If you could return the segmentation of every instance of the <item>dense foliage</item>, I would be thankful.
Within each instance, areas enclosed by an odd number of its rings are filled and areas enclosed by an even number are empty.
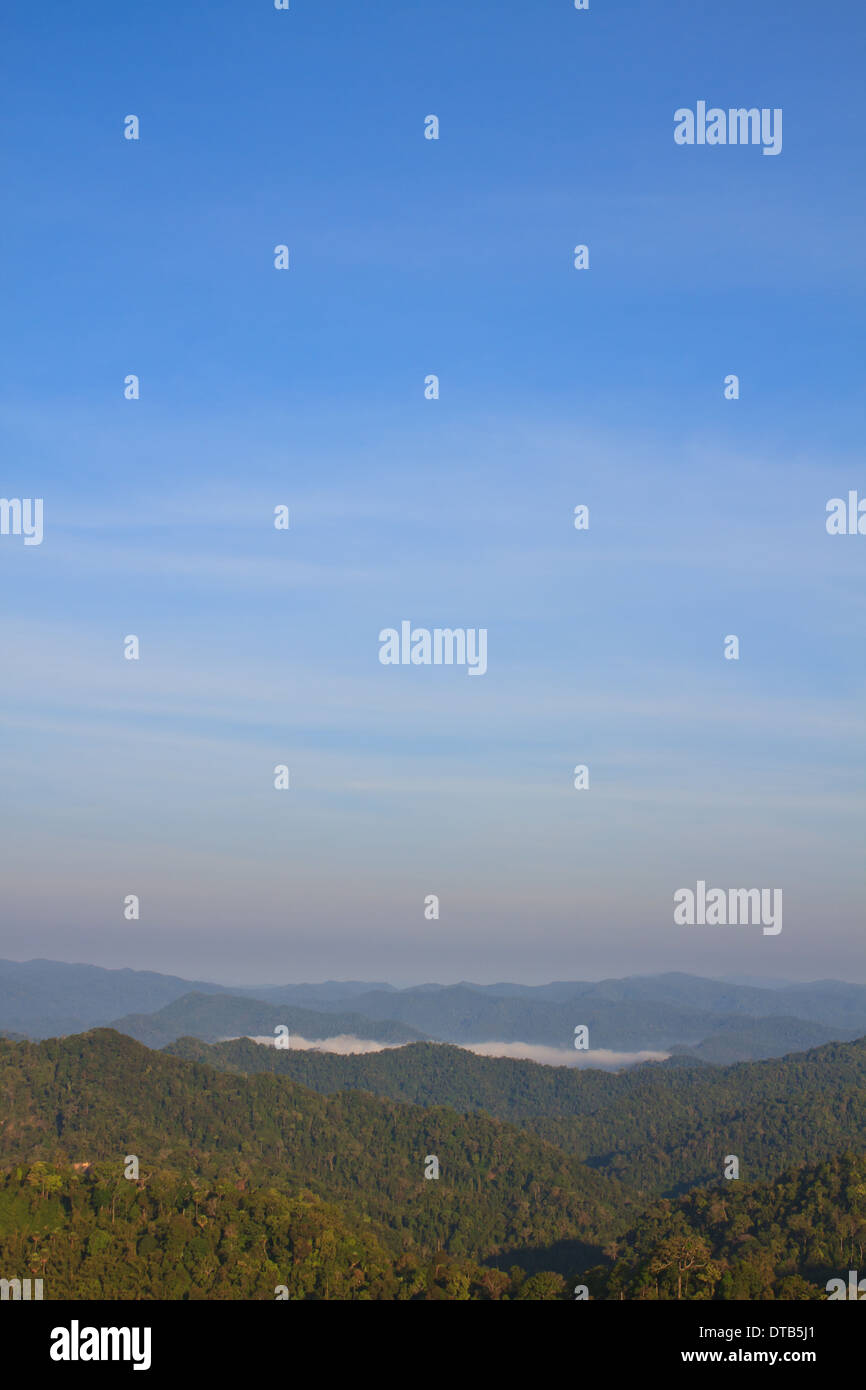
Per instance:
[[[730,1152],[739,1156],[743,1180],[766,1180],[795,1164],[814,1161],[862,1144],[866,1135],[866,1040],[828,1044],[804,1054],[719,1068],[698,1064],[652,1064],[621,1074],[548,1067],[529,1062],[480,1057],[457,1048],[422,1043],[357,1057],[269,1048],[244,1040],[210,1047],[193,1039],[184,1039],[173,1045],[174,1052],[238,1071],[266,1071],[285,1075],[327,1094],[351,1086],[425,1106],[445,1104],[466,1112],[475,1108],[522,1127],[582,1159],[595,1170],[624,1182],[636,1196],[671,1195],[721,1178],[724,1158]]]
[[[281,1076],[235,1076],[152,1051],[107,1029],[38,1044],[0,1043],[0,1148],[6,1164],[23,1161],[112,1163],[120,1176],[126,1154],[137,1154],[144,1176],[166,1167],[212,1180],[228,1176],[256,1186],[278,1185],[288,1193],[306,1190],[399,1233],[408,1246],[482,1259],[522,1251],[529,1268],[569,1266],[610,1233],[628,1202],[620,1187],[533,1135],[481,1113],[464,1116],[444,1107],[421,1109],[351,1092],[323,1097]],[[439,1180],[424,1178],[427,1156],[439,1159]]]
[[[863,1267],[866,1250],[866,1160],[861,1153],[866,1095],[866,1043],[832,1045],[798,1057],[726,1068],[661,1066],[617,1076],[494,1060],[428,1044],[358,1058],[265,1049],[246,1041],[214,1048],[185,1039],[167,1056],[107,1029],[46,1043],[0,1041],[0,1278],[42,1277],[47,1298],[273,1299],[281,1286],[291,1299],[566,1299],[581,1281],[600,1299],[814,1299],[826,1297],[826,1281]],[[742,1178],[726,1182],[720,1173],[726,1153],[740,1156]],[[399,1092],[400,1100],[340,1087],[361,1084]],[[441,1165],[438,1180],[423,1176],[431,1154]],[[126,1177],[129,1155],[137,1155],[139,1170]],[[703,1166],[711,1175],[698,1186],[692,1176]]]
[[[713,1190],[698,1190],[674,1201],[662,1200],[653,1204],[610,1252],[617,1254],[612,1269],[597,1269],[584,1276],[594,1296],[611,1299],[826,1300],[828,1280],[842,1278],[846,1283],[849,1269],[866,1272],[866,1156],[846,1154],[824,1163],[788,1173],[772,1184],[749,1184],[731,1180]]]
[[[549,1272],[540,1279],[515,1268],[510,1274],[445,1252],[430,1254],[400,1249],[398,1244],[306,1191],[291,1196],[276,1187],[250,1188],[243,1181],[200,1182],[163,1169],[136,1183],[94,1167],[87,1174],[37,1163],[6,1174],[0,1182],[0,1267],[5,1277],[42,1278],[44,1299],[248,1299],[431,1300],[561,1297],[566,1286],[561,1275]]]

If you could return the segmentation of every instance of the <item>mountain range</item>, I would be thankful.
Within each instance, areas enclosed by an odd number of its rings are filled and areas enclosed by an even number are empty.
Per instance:
[[[828,1283],[862,1264],[866,1234],[866,1038],[777,1059],[719,1067],[704,1063],[652,1064],[618,1074],[478,1056],[448,1044],[415,1043],[363,1057],[284,1051],[242,1039],[215,1045],[187,1037],[157,1052],[111,1029],[37,1042],[0,1041],[0,1153],[0,1262],[5,1270],[38,1273],[50,1298],[257,1298],[372,1299],[565,1299],[582,1286],[596,1299],[823,1299]],[[737,1182],[725,1177],[732,1156],[740,1166]]]
[[[253,987],[236,987],[135,970],[111,970],[52,961],[0,962],[0,1033],[40,1038],[66,1035],[108,1025],[157,1048],[186,1035],[212,1041],[241,1035],[270,1036],[279,1025],[311,1041],[344,1034],[386,1045],[425,1038],[454,1044],[515,1043],[566,1050],[572,1048],[576,1026],[589,1028],[589,1050],[631,1054],[648,1050],[720,1064],[778,1056],[835,1041],[847,1041],[866,1033],[866,986],[832,981],[759,985],[707,979],[676,973],[593,982],[555,982],[545,985],[426,984],[400,989],[382,983],[357,981]]]

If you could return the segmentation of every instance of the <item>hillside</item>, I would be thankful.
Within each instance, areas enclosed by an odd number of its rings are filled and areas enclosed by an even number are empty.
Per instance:
[[[0,1150],[6,1165],[39,1160],[60,1166],[76,1163],[112,1164],[119,1179],[126,1154],[137,1154],[145,1177],[164,1168],[205,1181],[229,1178],[295,1195],[306,1190],[347,1210],[350,1217],[369,1220],[421,1253],[438,1251],[485,1260],[495,1257],[542,1268],[573,1267],[577,1255],[607,1236],[631,1205],[622,1188],[536,1136],[480,1113],[465,1117],[448,1108],[420,1109],[353,1092],[326,1098],[278,1075],[237,1076],[146,1049],[131,1039],[106,1029],[81,1036],[37,1044],[0,1042],[0,1084],[4,1100],[0,1128]],[[426,1155],[439,1158],[440,1179],[424,1179]]]
[[[273,1301],[277,1292],[293,1300],[431,1300],[565,1297],[566,1280],[554,1272],[529,1277],[515,1267],[510,1273],[441,1251],[428,1255],[406,1248],[389,1233],[306,1191],[292,1196],[274,1186],[247,1192],[243,1183],[198,1181],[165,1169],[135,1183],[96,1168],[84,1173],[38,1163],[0,1176],[0,1267],[43,1279],[45,1300],[256,1299]]]
[[[841,1278],[847,1287],[849,1269],[863,1270],[866,1241],[866,1154],[847,1154],[787,1172],[772,1184],[751,1184],[740,1181],[724,1181],[711,1190],[698,1190],[675,1201],[655,1202],[614,1246],[616,1257],[612,1268],[598,1267],[582,1276],[594,1297],[609,1299],[688,1299],[825,1301],[828,1281]]]
[[[326,1098],[283,1076],[237,1074],[148,1050],[128,1037],[102,1030],[38,1044],[0,1041],[0,1152],[0,1259],[4,1268],[44,1278],[47,1298],[273,1299],[279,1285],[291,1299],[567,1299],[578,1281],[603,1300],[824,1300],[827,1281],[863,1266],[866,1243],[866,1154],[851,1151],[787,1166],[768,1182],[715,1179],[678,1197],[656,1199],[639,1208],[622,1186],[530,1133],[478,1112],[463,1117],[451,1108],[398,1104],[351,1090]],[[734,1082],[744,1105],[741,1121],[757,1132],[759,1106],[776,1156],[791,1144],[790,1123],[766,1106],[766,1098],[798,1077],[807,1103],[799,1118],[819,1132],[815,1081],[824,1076],[825,1138],[839,1137],[840,1097],[849,1091],[856,1125],[866,1046],[820,1048],[805,1059],[693,1071],[692,1082]],[[605,1112],[610,1084],[631,1093],[636,1075],[615,1077],[507,1063],[514,1068],[512,1110],[541,1104],[544,1085],[562,1109],[570,1103],[563,1087],[595,1078],[582,1099],[590,1126]],[[447,1059],[452,1049],[422,1044],[361,1061]],[[503,1084],[498,1062],[471,1057],[488,1071],[488,1098]],[[438,1182],[423,1179],[424,1159],[434,1152],[442,1165]],[[243,1061],[254,1043],[207,1049]],[[123,1177],[130,1153],[140,1160],[138,1179]],[[694,1098],[698,1110],[720,1099],[713,1089]],[[683,1080],[679,1071],[655,1068],[657,1081]]]
[[[831,1041],[852,1041],[859,1033],[797,1018],[772,1016],[758,1019],[734,1018],[724,1021],[719,1028],[697,1043],[687,1047],[679,1044],[672,1045],[671,1053],[696,1058],[717,1065],[727,1065],[738,1061],[761,1060],[807,1050]]]
[[[621,1074],[543,1066],[530,1062],[477,1056],[457,1048],[425,1044],[360,1056],[284,1051],[242,1041],[209,1048],[194,1039],[184,1039],[173,1046],[175,1053],[239,1071],[280,1073],[324,1093],[356,1088],[425,1106],[448,1105],[462,1111],[477,1109],[530,1130],[643,1195],[671,1194],[718,1179],[725,1153],[738,1154],[744,1179],[770,1179],[794,1163],[828,1157],[863,1143],[866,1136],[866,1039],[832,1044],[784,1058],[719,1067],[700,1065],[647,1065]]]
[[[160,1048],[186,1034],[209,1040],[240,1036],[275,1036],[275,1029],[281,1025],[305,1039],[317,1040],[345,1034],[385,1043],[404,1043],[424,1036],[411,1026],[391,1020],[372,1021],[358,1014],[347,1012],[324,1013],[287,1005],[270,1005],[254,999],[223,995],[189,993],[175,1000],[153,1014],[130,1015],[112,1021],[111,1027],[153,1048]]]

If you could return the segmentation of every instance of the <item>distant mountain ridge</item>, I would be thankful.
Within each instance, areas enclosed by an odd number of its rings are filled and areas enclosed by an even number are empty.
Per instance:
[[[152,972],[127,969],[111,970],[84,964],[71,964],[38,959],[25,962],[0,960],[0,1028],[34,1037],[56,1036],[84,1031],[125,1013],[155,1011],[191,989],[209,993],[231,993],[225,987]]]
[[[630,1053],[648,1050],[693,1056],[714,1064],[781,1055],[832,1041],[846,1041],[866,1033],[866,986],[829,980],[800,985],[774,981],[769,986],[708,979],[676,972],[598,981],[558,981],[543,985],[459,983],[455,985],[423,984],[402,989],[383,983],[357,981],[233,987],[146,972],[42,961],[0,962],[0,1031],[37,1038],[75,1033],[99,1026],[113,1026],[157,1048],[184,1034],[213,1039],[235,1035],[272,1033],[278,1021],[314,1040],[345,1031],[372,1041],[396,1042],[425,1037],[451,1043],[518,1042],[534,1046],[570,1048],[576,1025],[588,1025],[590,1048]],[[235,1003],[203,1005],[203,995]],[[258,1001],[261,1009],[243,1008],[239,1000]],[[305,1019],[290,1011],[304,1009],[316,1017]],[[335,1015],[331,1025],[322,1021],[325,1014]],[[188,1003],[172,1010],[185,996]]]
[[[339,1012],[325,1013],[284,1004],[274,1005],[255,999],[224,995],[188,993],[153,1014],[128,1015],[112,1022],[111,1027],[153,1048],[162,1048],[181,1036],[191,1034],[206,1041],[216,1041],[229,1037],[275,1037],[278,1027],[287,1027],[290,1033],[311,1040],[321,1040],[341,1035],[349,1035],[387,1044],[401,1044],[422,1039],[424,1035],[410,1026],[390,1019],[372,1021],[359,1014]]]

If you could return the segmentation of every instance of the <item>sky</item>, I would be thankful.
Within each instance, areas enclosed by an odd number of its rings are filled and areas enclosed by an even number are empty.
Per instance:
[[[0,89],[5,213],[0,227],[2,496],[44,499],[43,543],[0,534],[2,599],[0,957],[88,961],[246,984],[332,978],[541,982],[659,972],[864,980],[864,536],[826,533],[827,500],[866,490],[864,460],[864,10],[851,2],[685,3],[456,0],[295,0],[128,7],[52,2],[7,15]],[[698,105],[782,109],[783,149],[675,144],[674,111]],[[675,924],[672,895],[697,885],[782,890],[784,929]],[[487,669],[381,664],[379,633],[401,625],[487,630]],[[123,138],[127,115],[139,116],[139,140]],[[574,246],[589,247],[589,268],[574,269]],[[140,659],[123,658],[127,635],[139,637]],[[127,375],[139,376],[140,399],[124,398]],[[274,788],[276,766],[289,767],[289,790]],[[276,506],[289,507],[289,529],[274,529]],[[589,507],[589,529],[574,529],[577,505]],[[589,788],[574,789],[575,766],[589,768]]]

